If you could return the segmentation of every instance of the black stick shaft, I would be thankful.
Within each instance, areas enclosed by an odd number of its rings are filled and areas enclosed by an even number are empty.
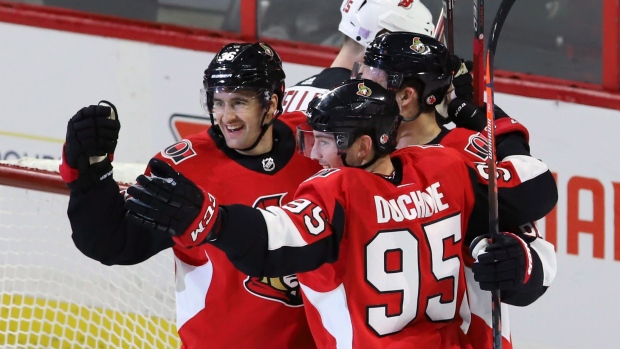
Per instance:
[[[495,126],[494,122],[495,118],[494,105],[494,88],[493,77],[494,59],[500,32],[511,8],[516,0],[502,0],[492,27],[487,51],[486,64],[487,126],[488,152],[487,162],[489,173],[489,232],[493,240],[499,235],[498,222],[498,211],[497,180],[495,150]],[[501,318],[501,296],[498,288],[492,292],[492,315],[493,337],[493,349],[502,349]]]

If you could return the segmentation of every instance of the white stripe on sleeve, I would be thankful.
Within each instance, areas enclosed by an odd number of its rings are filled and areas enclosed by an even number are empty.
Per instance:
[[[345,289],[343,283],[333,290],[328,292],[319,292],[313,290],[304,284],[300,283],[301,288],[309,302],[314,306],[320,315],[323,326],[336,340],[336,348],[341,349],[351,349],[353,346],[353,337],[352,320],[348,308]]]
[[[549,170],[547,165],[543,162],[533,157],[524,155],[512,155],[504,158],[502,162],[508,162],[512,163],[522,183],[532,179],[544,173]],[[499,165],[501,168],[501,163]]]
[[[300,247],[308,245],[297,228],[294,223],[288,215],[282,208],[275,206],[271,206],[264,209],[258,209],[263,214],[268,230],[268,250],[276,250],[284,246],[295,247]]]

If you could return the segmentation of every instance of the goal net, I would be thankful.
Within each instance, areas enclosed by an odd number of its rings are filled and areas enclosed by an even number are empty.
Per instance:
[[[169,249],[138,265],[132,266],[106,266],[81,254],[73,244],[69,222],[66,213],[68,202],[68,191],[58,172],[58,161],[26,159],[14,163],[0,162],[0,348],[180,348],[180,343],[174,323],[175,313],[173,252]],[[115,164],[114,177],[126,187],[144,170],[144,165]]]

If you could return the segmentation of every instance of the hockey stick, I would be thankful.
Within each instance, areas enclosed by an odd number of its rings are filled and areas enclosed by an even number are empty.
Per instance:
[[[435,29],[434,37],[439,41],[443,42],[448,49],[451,54],[454,54],[454,46],[453,23],[453,0],[443,0],[443,5],[439,15]]]
[[[478,106],[482,106],[484,102],[484,81],[485,83],[484,70],[485,67],[484,62],[484,0],[474,0],[474,30],[473,53],[473,75],[474,101]]]
[[[443,7],[442,5],[442,7],[440,13],[438,17],[436,25],[435,24],[434,38],[439,41],[445,43],[443,44],[447,46],[447,44],[444,36],[445,20],[446,15],[445,8],[445,2]]]
[[[454,0],[443,0],[444,6],[446,7],[445,16],[446,16],[445,20],[447,28],[447,46],[450,54],[454,54],[454,47],[453,20],[453,16]]]
[[[498,200],[495,145],[495,126],[494,122],[495,118],[494,101],[493,70],[494,57],[500,32],[510,10],[516,0],[502,0],[494,20],[490,35],[486,57],[486,92],[487,102],[486,106],[488,154],[487,161],[489,177],[489,187],[488,191],[490,212],[489,213],[489,231],[492,239],[496,238],[499,234],[498,223]],[[502,349],[501,321],[501,296],[499,290],[492,290],[492,317],[493,339],[493,349]]]

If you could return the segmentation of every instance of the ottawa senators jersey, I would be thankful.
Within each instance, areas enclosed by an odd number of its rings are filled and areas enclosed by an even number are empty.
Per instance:
[[[293,271],[297,272],[303,293],[307,315],[317,346],[323,348],[470,348],[464,332],[468,326],[470,317],[467,303],[464,299],[466,290],[463,268],[462,243],[488,230],[488,221],[470,221],[474,211],[488,210],[487,189],[484,174],[473,168],[457,151],[439,146],[414,146],[399,150],[392,155],[397,174],[392,182],[372,173],[357,168],[342,168],[322,170],[302,184],[292,201],[283,206],[257,210],[242,205],[222,206],[225,218],[218,238],[211,243],[224,250],[234,265],[252,275],[285,275]],[[499,207],[508,221],[528,220],[545,214],[555,204],[534,202],[535,195],[523,193],[522,199],[533,200],[524,210],[515,211],[509,207]],[[499,184],[501,190],[517,191],[523,182],[516,174],[511,181]],[[519,169],[542,166],[536,159],[526,164],[518,163]],[[263,227],[259,235],[252,227]]]
[[[349,79],[351,75],[351,70],[337,67],[339,68],[326,68],[318,74],[303,80],[285,91],[282,103],[284,112],[303,111],[307,109],[307,105],[313,98],[322,94],[326,91],[332,88],[338,84]]]
[[[474,279],[471,267],[473,260],[469,255],[465,255],[465,272],[468,289],[469,303],[472,315],[471,322],[467,335],[474,349],[487,349],[493,347],[493,337],[491,307],[492,302],[490,292],[481,290],[478,283]],[[443,129],[440,135],[430,144],[440,144],[446,147],[457,149],[475,165],[486,161],[487,155],[487,136],[478,132],[458,127],[451,130]],[[536,270],[532,271],[545,274],[543,287],[549,287],[557,270],[557,265],[553,262],[555,258],[555,251],[553,245],[541,239],[534,222],[529,222],[519,227],[505,227],[506,231],[511,231],[518,235],[527,234],[538,238],[536,242],[529,246],[537,252],[535,257],[541,260],[542,270]],[[511,330],[509,318],[509,307],[503,302],[501,306],[502,318],[502,349],[512,349],[511,336]],[[542,195],[550,189],[547,181],[543,180],[539,182],[539,178],[530,178],[530,185],[534,191],[538,191]],[[504,163],[500,161],[498,166],[502,167]],[[521,156],[516,154],[512,159]]]
[[[177,290],[177,320],[180,336],[186,348],[202,348],[207,343],[216,348],[294,348],[314,348],[306,321],[297,279],[294,274],[274,278],[251,277],[238,271],[228,260],[224,253],[211,245],[206,244],[192,249],[185,249],[175,245],[173,249],[177,260],[176,273],[177,285],[181,284],[185,287]],[[289,201],[300,183],[319,169],[318,163],[297,153],[292,128],[306,120],[300,115],[296,120],[289,116],[282,119],[290,124],[274,123],[274,151],[255,157],[240,156],[236,151],[217,145],[225,141],[212,129],[191,137],[162,151],[158,156],[172,164],[176,169],[197,185],[209,188],[222,204],[241,203],[259,208],[282,204]]]
[[[184,348],[315,348],[305,315],[298,282],[295,275],[284,275],[277,277],[250,276],[239,271],[230,263],[224,253],[211,245],[206,244],[190,249],[173,246],[176,266],[176,296],[177,328]],[[241,203],[253,207],[264,208],[285,203],[291,200],[299,184],[321,168],[317,162],[301,155],[296,150],[295,127],[305,121],[304,115],[300,113],[279,119],[274,124],[274,144],[272,152],[257,156],[243,156],[226,146],[221,134],[214,127],[191,136],[163,150],[156,157],[164,160],[199,186],[210,189],[223,204]],[[118,255],[99,257],[111,265],[119,261],[128,264],[145,259],[158,252],[154,247],[147,252],[137,249],[125,249],[122,256]],[[123,223],[123,231],[116,234],[119,245],[125,240],[134,240],[134,236],[141,235],[141,246],[145,246],[152,242],[145,231]],[[88,227],[84,227],[77,232],[83,235],[89,234]],[[114,227],[119,222],[99,222]],[[160,245],[159,250],[173,245]],[[119,251],[113,246],[109,246],[110,251]],[[117,210],[124,216],[122,206]]]

